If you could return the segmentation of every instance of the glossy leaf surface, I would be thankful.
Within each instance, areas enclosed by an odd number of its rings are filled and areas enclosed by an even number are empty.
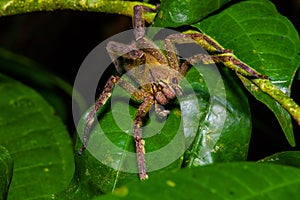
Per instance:
[[[274,6],[270,1],[262,0],[248,0],[233,5],[219,13],[208,18],[194,25],[198,29],[214,38],[225,48],[233,50],[235,54],[243,61],[261,73],[266,75],[271,79],[272,83],[279,87],[284,93],[289,94],[292,81],[296,71],[300,63],[300,40],[297,32],[289,20],[283,16],[279,14]],[[274,113],[279,121],[286,136],[291,145],[295,144],[290,116],[283,108],[268,96],[248,86],[250,84],[244,83],[249,91],[259,100],[268,106]]]
[[[299,194],[300,180],[300,170],[296,168],[278,165],[250,163],[231,163],[211,165],[190,169],[185,169],[179,172],[166,174],[154,177],[150,180],[142,184],[132,183],[122,187],[112,194],[100,197],[94,198],[94,200],[111,199],[195,199],[199,198],[216,200],[235,199],[268,199],[279,200],[287,198],[292,199],[297,199]]]
[[[67,105],[66,100],[61,97],[63,95],[67,95],[71,97],[72,90],[72,86],[65,81],[61,78],[55,75],[50,73],[42,66],[33,60],[21,55],[14,53],[0,47],[0,72],[17,80],[22,80],[22,82],[33,88],[35,88],[38,93],[42,95],[44,99],[48,101],[54,108],[58,116],[63,119],[65,123],[68,119],[68,114],[66,109]]]
[[[217,78],[207,73],[205,80],[212,88],[208,91],[203,90],[199,96],[199,102],[205,102],[207,107],[204,108],[205,117],[200,123],[196,138],[190,149],[186,152],[185,163],[188,166],[196,166],[218,162],[227,161],[237,161],[246,160],[248,151],[249,142],[251,131],[251,124],[249,107],[247,99],[234,78],[230,78],[230,72],[227,70],[221,70],[221,77]],[[195,88],[200,88],[201,81],[199,82],[194,82]],[[209,101],[203,97],[207,96],[211,95]],[[224,88],[225,94],[220,93],[222,87]],[[203,69],[212,67],[203,65]],[[214,92],[211,90],[217,90]],[[189,73],[187,77],[189,78]]]
[[[0,100],[0,144],[7,148],[14,160],[14,172],[12,181],[9,192],[9,199],[37,199],[48,198],[53,194],[62,190],[67,187],[73,175],[74,167],[73,153],[70,139],[64,125],[59,118],[55,116],[54,111],[50,105],[37,93],[24,85],[5,76],[0,75],[0,92],[3,94]]]
[[[243,92],[233,85],[226,79],[222,79],[219,72],[215,72],[213,66],[199,65],[189,71],[186,77],[189,83],[184,83],[182,87],[186,94],[180,101],[181,110],[177,102],[171,103],[167,108],[171,111],[166,121],[160,119],[152,109],[150,112],[150,116],[144,129],[147,167],[150,171],[174,155],[180,155],[173,161],[156,171],[147,173],[151,176],[156,173],[168,172],[171,170],[179,170],[182,166],[182,162],[184,162],[184,166],[196,166],[215,162],[245,160],[247,156],[249,141],[251,130],[251,123],[249,117],[249,108]],[[77,174],[79,178],[79,191],[94,194],[105,192],[106,193],[113,190],[126,182],[138,179],[137,172],[125,173],[122,171],[130,165],[133,169],[137,169],[137,162],[135,156],[128,159],[130,152],[135,152],[135,145],[133,139],[130,135],[132,131],[132,119],[136,111],[136,107],[131,104],[128,104],[130,96],[121,89],[117,87],[113,93],[112,99],[100,113],[98,117],[100,126],[96,124],[91,133],[88,148],[90,152],[86,151],[83,155],[76,157],[77,167]],[[147,159],[147,152],[158,153],[158,158],[151,160],[151,156]],[[164,148],[170,143],[174,143],[175,148],[165,151]],[[185,148],[189,148],[185,155],[183,161],[181,157]],[[77,130],[83,130],[83,120]],[[118,146],[119,150],[114,150],[114,147],[108,145]],[[202,78],[201,74],[206,74],[206,78]],[[237,99],[242,99],[241,103],[237,103]],[[193,142],[191,146],[186,146],[189,142]],[[106,137],[113,143],[107,142],[105,137]],[[196,98],[196,105],[193,97],[193,93]],[[218,77],[219,84],[215,84]],[[78,142],[77,149],[81,146]],[[179,151],[181,154],[175,154]],[[225,71],[221,73],[229,73]],[[179,139],[175,139],[179,135]],[[111,167],[115,167],[114,171]],[[152,136],[147,138],[148,135]]]
[[[154,26],[167,27],[176,27],[184,25],[189,25],[197,22],[213,12],[219,9],[223,5],[231,1],[229,0],[191,0],[176,0],[170,1],[163,1],[161,2],[158,14],[155,19]]]

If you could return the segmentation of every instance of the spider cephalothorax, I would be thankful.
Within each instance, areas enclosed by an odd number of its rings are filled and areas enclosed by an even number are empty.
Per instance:
[[[162,53],[156,45],[149,39],[145,35],[144,23],[142,15],[144,11],[155,11],[146,7],[140,6],[134,6],[134,16],[133,20],[135,41],[130,44],[123,44],[112,41],[108,43],[107,50],[119,74],[118,76],[111,76],[108,80],[103,91],[86,118],[84,131],[83,144],[78,153],[82,153],[87,145],[90,129],[95,120],[96,114],[104,103],[110,98],[113,87],[117,84],[130,94],[132,99],[141,102],[134,118],[133,135],[136,146],[137,160],[140,180],[147,179],[145,160],[145,156],[144,141],[142,135],[143,120],[153,105],[157,114],[161,116],[167,116],[169,112],[157,105],[166,105],[177,97],[183,95],[183,91],[179,84],[182,79],[191,65],[201,60],[206,64],[218,62],[228,62],[236,71],[240,68],[252,76],[257,77],[265,77],[241,63],[233,55],[231,51],[223,48],[215,41],[209,37],[201,33],[185,34],[172,34],[166,37],[164,43],[165,53]],[[214,55],[211,56],[202,54],[197,54],[182,62],[178,59],[175,44],[182,44],[184,43],[195,43],[199,44]],[[138,87],[121,77],[124,73],[138,85]],[[121,68],[121,61],[126,60],[122,64]]]

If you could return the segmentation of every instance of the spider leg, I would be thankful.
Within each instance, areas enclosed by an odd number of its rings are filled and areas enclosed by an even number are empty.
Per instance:
[[[88,114],[85,122],[84,131],[83,142],[82,146],[79,150],[79,154],[83,154],[81,153],[86,149],[88,141],[90,134],[90,129],[95,121],[96,115],[99,110],[107,101],[110,98],[112,90],[116,84],[117,84],[127,91],[131,96],[131,98],[137,101],[142,101],[143,99],[144,93],[136,88],[136,87],[129,83],[123,79],[117,76],[111,76],[107,82],[105,86],[103,91],[95,103],[92,109]]]
[[[138,40],[143,37],[145,36],[145,21],[143,17],[143,14],[146,10],[146,12],[155,12],[157,9],[154,10],[154,9],[144,6],[140,5],[136,5],[135,7],[134,5],[134,14],[133,21],[134,31],[135,39]]]
[[[261,74],[246,64],[241,61],[232,53],[223,53],[225,54],[214,55],[198,54],[191,57],[184,63],[182,65],[182,69],[181,69],[184,73],[188,68],[188,64],[186,63],[189,63],[193,65],[200,61],[201,61],[205,64],[222,63],[227,67],[233,70],[242,75],[249,77],[259,78],[268,79],[268,77],[266,76]]]
[[[182,71],[184,73],[182,73],[184,76],[185,72],[181,70],[180,69],[178,56],[178,52],[175,46],[175,44],[182,44],[193,43],[200,44],[203,48],[212,53],[224,53],[231,52],[231,50],[227,50],[222,47],[216,41],[209,37],[203,34],[199,33],[200,34],[173,34],[168,36],[165,40],[165,42],[166,56],[169,62],[170,67],[178,71]]]
[[[134,119],[133,132],[133,136],[135,141],[136,147],[137,159],[139,174],[140,180],[148,179],[148,175],[146,173],[145,154],[145,150],[144,146],[145,142],[142,138],[142,133],[143,119],[149,111],[153,104],[154,104],[154,100],[152,95],[147,95],[143,103],[139,106],[138,110]]]
[[[252,68],[241,61],[235,56],[231,50],[225,49],[213,39],[201,33],[195,34],[184,34],[186,35],[179,34],[175,34],[168,36],[165,40],[165,47],[167,51],[167,57],[169,61],[171,67],[179,71],[184,76],[189,68],[188,63],[193,64],[199,61],[203,61],[204,64],[221,63],[230,68],[243,75],[251,77],[262,78],[267,79],[268,77],[259,73]],[[177,56],[177,51],[174,44],[183,44],[186,43],[195,43],[199,44],[206,50],[215,55],[198,54],[191,57],[184,63],[179,67],[179,64]]]
[[[92,109],[88,114],[85,123],[84,130],[83,143],[80,149],[79,150],[79,154],[83,154],[81,153],[86,149],[88,141],[90,134],[90,129],[94,122],[95,118],[96,115],[99,110],[107,101],[110,97],[111,96],[111,92],[113,88],[120,78],[121,77],[115,76],[111,76],[107,82],[105,86],[103,91],[97,100]]]
[[[162,65],[166,65],[168,64],[168,60],[166,58],[161,52],[160,50],[155,43],[146,37],[143,37],[138,40],[137,41],[137,47],[147,53],[151,55]]]
[[[160,51],[158,47],[149,39],[145,37],[145,25],[143,17],[143,13],[146,12],[155,12],[156,10],[151,9],[151,8],[139,5],[135,6],[134,7],[134,19],[133,23],[134,27],[134,32],[135,38],[137,42],[137,47],[150,54],[157,59],[159,63],[164,64],[168,64],[168,63],[165,57]]]

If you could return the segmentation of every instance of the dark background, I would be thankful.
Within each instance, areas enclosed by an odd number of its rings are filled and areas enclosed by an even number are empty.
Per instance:
[[[21,15],[0,17],[0,47],[5,48],[15,53],[23,55],[36,61],[42,65],[47,70],[61,77],[72,85],[79,67],[84,59],[93,48],[106,38],[123,31],[132,28],[131,23],[131,18],[117,15],[101,13],[94,13],[67,11],[58,11],[54,12],[39,12]],[[287,150],[299,150],[300,142],[300,128],[294,123],[294,127],[298,147],[292,149],[288,144],[280,127],[272,113],[263,105],[249,95],[253,120],[253,134],[251,140],[249,156],[249,160],[256,160],[277,152]],[[287,1],[277,0],[273,0],[279,12],[290,19],[300,33],[300,0],[291,0]],[[300,96],[299,92],[300,86],[300,78],[294,80],[292,88],[292,97],[300,104]],[[71,99],[66,96],[66,105],[67,109],[71,110]],[[72,125],[72,119],[68,122]]]

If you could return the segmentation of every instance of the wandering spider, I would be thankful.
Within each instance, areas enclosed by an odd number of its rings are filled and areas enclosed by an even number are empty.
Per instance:
[[[161,52],[154,42],[149,39],[145,36],[145,32],[143,16],[143,12],[154,12],[155,10],[142,6],[135,6],[133,21],[135,41],[130,44],[126,44],[110,41],[107,46],[107,50],[112,60],[119,75],[110,77],[107,82],[100,96],[96,101],[92,109],[88,114],[85,123],[83,140],[83,144],[79,151],[80,155],[84,151],[87,146],[91,127],[95,121],[96,115],[99,110],[108,100],[111,97],[113,88],[117,84],[130,94],[133,100],[141,103],[134,118],[133,135],[136,146],[137,161],[139,173],[139,178],[142,180],[148,177],[146,171],[144,142],[142,133],[143,121],[153,104],[156,112],[159,116],[167,116],[170,112],[157,105],[165,105],[169,103],[177,97],[183,95],[183,91],[179,84],[181,80],[186,74],[190,66],[195,64],[196,62],[201,61],[205,64],[209,64],[217,62],[227,63],[227,65],[241,74],[258,78],[267,78],[261,75],[234,57],[232,51],[223,48],[215,41],[211,38],[201,33],[177,34],[172,34],[167,36],[164,41],[165,54]],[[183,44],[186,43],[198,43],[213,55],[197,54],[183,61],[179,60],[175,44]],[[128,76],[140,86],[138,88],[121,77],[124,73],[139,67],[143,67],[141,76]],[[124,60],[128,62],[120,62]]]

